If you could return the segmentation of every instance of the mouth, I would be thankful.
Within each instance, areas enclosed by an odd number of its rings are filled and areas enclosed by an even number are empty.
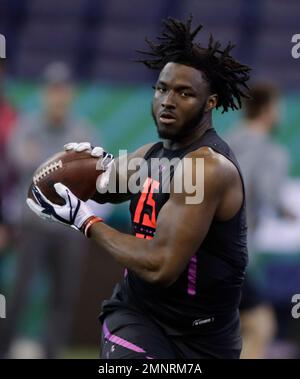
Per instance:
[[[162,112],[159,117],[159,121],[163,124],[171,124],[175,122],[176,122],[176,118],[173,113],[167,112]]]

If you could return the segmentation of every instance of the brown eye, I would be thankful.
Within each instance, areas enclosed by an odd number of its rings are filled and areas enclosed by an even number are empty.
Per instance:
[[[190,97],[193,95],[187,92],[183,91],[182,93],[181,91],[181,96],[184,97]]]
[[[158,87],[157,89],[161,94],[165,93],[166,89],[162,87]]]

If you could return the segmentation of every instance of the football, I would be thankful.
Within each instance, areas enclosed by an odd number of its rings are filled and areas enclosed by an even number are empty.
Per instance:
[[[96,193],[96,184],[97,178],[105,171],[101,170],[97,170],[96,166],[99,159],[100,158],[92,157],[88,151],[79,152],[69,151],[60,152],[51,157],[45,162],[37,168],[33,175],[33,179],[28,191],[28,197],[35,200],[32,190],[33,185],[36,185],[51,202],[62,205],[66,202],[57,194],[54,188],[55,183],[60,182],[66,186],[79,198],[84,201],[89,199]]]

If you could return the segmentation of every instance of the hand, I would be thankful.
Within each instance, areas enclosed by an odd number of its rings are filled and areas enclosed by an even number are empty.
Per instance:
[[[90,155],[97,158],[102,158],[101,161],[101,167],[103,170],[107,170],[112,164],[114,160],[114,155],[107,152],[101,147],[92,147],[90,143],[88,142],[82,142],[80,143],[68,143],[64,145],[64,150],[67,151],[74,150],[75,152],[79,152],[86,151],[90,152]]]
[[[68,143],[64,145],[64,150],[67,151],[73,150],[76,152],[88,151],[92,157],[99,158],[99,164],[97,164],[97,169],[106,171],[99,177],[99,179],[97,182],[97,188],[102,191],[108,188],[110,176],[112,171],[115,167],[115,163],[113,154],[108,153],[104,151],[102,147],[92,147],[89,142],[82,142],[80,143]]]
[[[65,205],[58,205],[53,203],[47,199],[37,186],[34,186],[32,191],[35,198],[36,202],[28,198],[26,201],[30,209],[40,217],[47,220],[61,223],[65,225],[68,225],[77,230],[81,230],[86,234],[87,232],[86,227],[88,222],[92,220],[102,221],[102,219],[95,217],[91,209],[84,202],[79,199],[65,186],[61,183],[56,183],[54,187],[56,191],[65,201]]]

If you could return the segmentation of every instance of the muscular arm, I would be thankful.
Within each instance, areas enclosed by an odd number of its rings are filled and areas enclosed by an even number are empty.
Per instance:
[[[155,237],[151,240],[141,239],[121,233],[105,224],[98,223],[91,227],[91,236],[101,248],[113,256],[118,262],[127,267],[146,281],[168,287],[174,282],[185,268],[190,258],[195,252],[204,239],[220,203],[227,185],[226,178],[226,167],[215,154],[198,153],[197,157],[205,157],[204,184],[204,199],[200,204],[186,205],[186,193],[171,193],[169,201],[162,207],[157,220],[157,227]],[[193,175],[195,175],[196,165],[193,159]]]
[[[126,155],[121,156],[115,159],[115,164],[113,168],[112,172],[110,176],[110,188],[114,188],[113,182],[116,182],[116,188],[118,189],[120,184],[123,184],[123,188],[126,187],[128,192],[122,193],[113,193],[113,190],[103,194],[96,192],[92,199],[93,200],[101,204],[108,203],[121,203],[130,200],[131,194],[127,187],[128,181],[132,174],[133,175],[135,171],[128,171],[128,164],[132,159],[137,158],[143,158],[146,153],[154,143],[150,143],[141,147],[134,152]]]

